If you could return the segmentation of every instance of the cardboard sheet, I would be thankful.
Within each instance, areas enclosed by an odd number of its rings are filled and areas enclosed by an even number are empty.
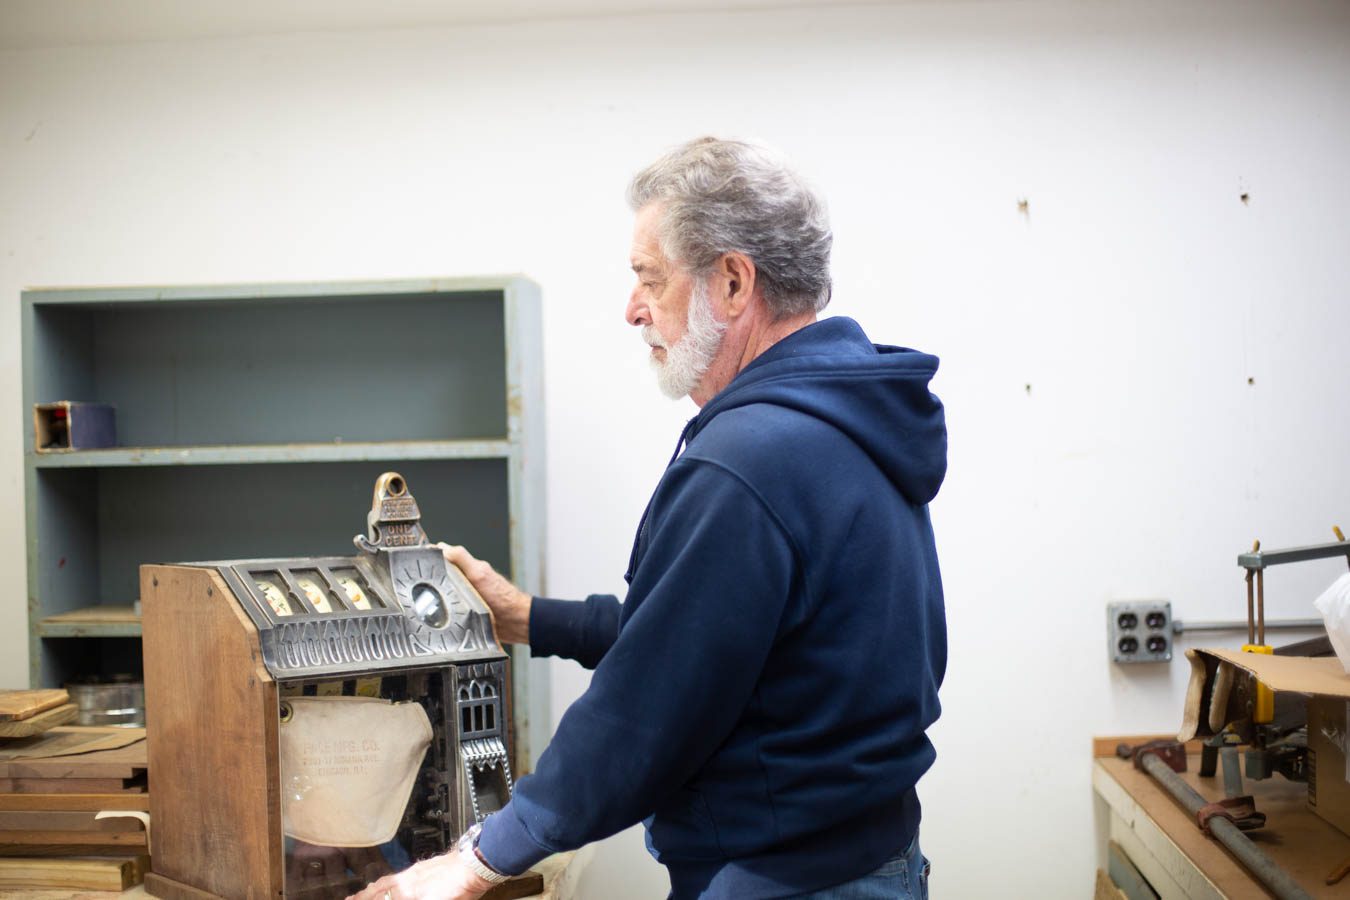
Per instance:
[[[69,726],[53,728],[41,736],[17,740],[7,741],[0,745],[0,764],[16,760],[52,758],[117,749],[143,741],[145,737],[145,728],[124,728]]]
[[[1228,662],[1253,674],[1274,691],[1286,691],[1350,699],[1350,675],[1346,674],[1337,657],[1298,657],[1258,654],[1226,649],[1200,649],[1195,652]]]

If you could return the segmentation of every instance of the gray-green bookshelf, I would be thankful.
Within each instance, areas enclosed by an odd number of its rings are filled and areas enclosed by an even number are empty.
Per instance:
[[[544,455],[539,291],[525,278],[507,277],[353,283],[32,290],[21,298],[31,684],[57,686],[74,677],[140,671],[140,623],[133,610],[141,563],[237,558],[346,554],[363,523],[375,479],[383,470],[400,470],[418,499],[431,538],[465,545],[531,592],[543,591]],[[91,401],[115,406],[118,447],[39,454],[34,444],[33,403],[57,400]],[[513,655],[513,693],[519,760],[532,763],[546,744],[550,722],[547,668],[518,649]]]

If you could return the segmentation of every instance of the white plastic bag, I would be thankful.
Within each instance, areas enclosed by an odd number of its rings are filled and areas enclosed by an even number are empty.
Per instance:
[[[1350,674],[1350,573],[1346,573],[1339,578],[1321,595],[1314,601],[1314,605],[1323,617],[1329,637],[1336,654],[1347,674]]]

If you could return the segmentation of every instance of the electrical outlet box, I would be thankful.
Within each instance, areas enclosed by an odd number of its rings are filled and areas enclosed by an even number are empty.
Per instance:
[[[1172,660],[1172,615],[1170,601],[1125,601],[1109,603],[1107,607],[1108,651],[1114,663],[1166,662]]]

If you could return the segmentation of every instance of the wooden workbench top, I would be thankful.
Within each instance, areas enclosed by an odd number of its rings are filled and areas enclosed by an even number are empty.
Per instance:
[[[528,900],[576,900],[579,881],[594,850],[592,846],[573,853],[558,854],[548,858],[534,867],[544,878],[545,887],[544,892]],[[34,890],[23,890],[13,889],[0,892],[6,900],[140,900],[151,897],[145,890],[142,884],[121,892]]]
[[[1127,761],[1108,756],[1094,760],[1093,789],[1124,822],[1188,897],[1211,897],[1235,900],[1262,900],[1272,897],[1222,845],[1202,833],[1193,818],[1153,778]],[[1350,898],[1350,876],[1334,887],[1325,885],[1326,875],[1350,858],[1350,838],[1307,809],[1307,787],[1277,776],[1262,782],[1244,778],[1244,789],[1254,797],[1257,810],[1267,815],[1267,826],[1247,834],[1255,844],[1283,868],[1314,898]],[[1179,775],[1209,801],[1223,798],[1222,774],[1209,778],[1198,777],[1199,755],[1189,755],[1187,771]]]

